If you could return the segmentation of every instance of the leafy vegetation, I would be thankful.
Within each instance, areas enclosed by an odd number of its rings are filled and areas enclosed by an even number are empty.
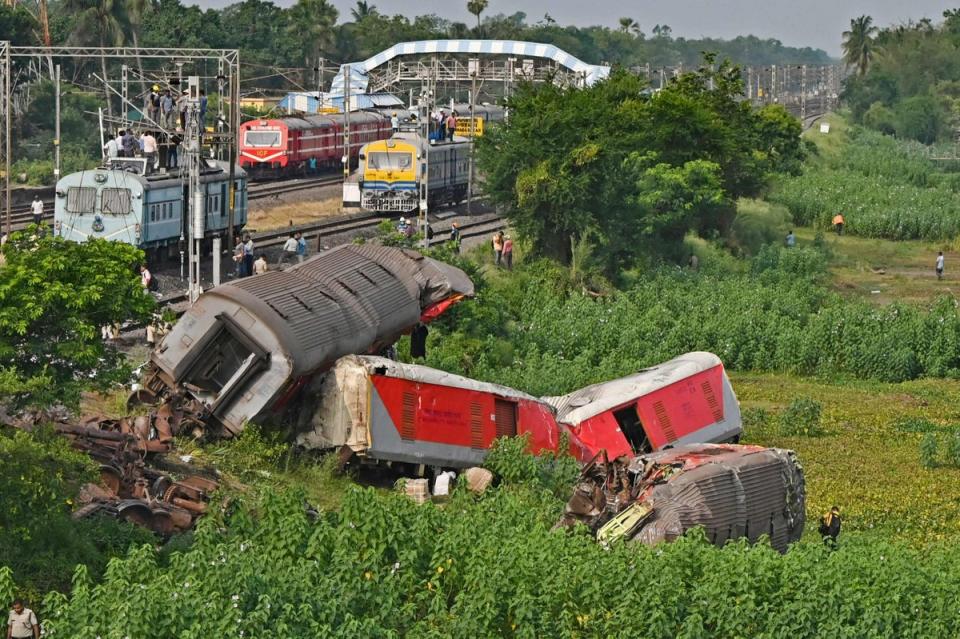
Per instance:
[[[82,244],[67,242],[34,226],[27,231],[13,234],[3,249],[5,263],[0,269],[0,398],[14,406],[62,404],[76,406],[82,390],[93,388],[103,389],[129,377],[129,369],[121,353],[101,339],[101,326],[129,321],[141,321],[147,319],[156,302],[142,289],[137,268],[143,257],[139,250],[127,244],[94,239]]]
[[[592,383],[618,377],[695,349],[715,352],[731,369],[781,371],[810,375],[843,374],[896,382],[923,376],[956,377],[960,371],[960,312],[952,299],[943,297],[924,308],[896,303],[880,308],[863,302],[847,300],[828,289],[825,281],[826,257],[814,248],[768,246],[746,264],[715,253],[704,252],[698,272],[665,267],[650,272],[625,274],[621,287],[600,297],[585,295],[569,279],[569,272],[542,261],[518,265],[511,276],[492,275],[485,278],[475,302],[457,308],[430,333],[426,364],[544,395],[558,394]]]
[[[916,143],[904,143],[882,134],[854,127],[849,133],[848,141],[841,149],[808,162],[804,174],[779,178],[770,199],[789,208],[796,224],[827,229],[834,214],[843,213],[845,220],[845,232],[870,237],[894,239],[948,239],[960,234],[960,208],[957,197],[960,187],[957,174],[935,165],[930,156],[937,153],[953,153],[953,149],[929,149]]]
[[[687,230],[725,230],[731,220],[735,198],[758,193],[772,173],[796,170],[803,156],[798,122],[777,105],[757,110],[738,98],[744,87],[738,70],[707,56],[700,71],[685,74],[653,96],[644,96],[642,80],[624,71],[615,71],[609,79],[587,88],[564,88],[549,84],[522,87],[509,101],[510,119],[482,138],[478,147],[479,164],[485,175],[485,193],[504,208],[517,229],[531,241],[533,251],[570,263],[572,256],[571,242],[589,235],[595,236],[595,256],[612,273],[642,256],[676,250]]]
[[[787,436],[817,436],[823,434],[822,427],[822,405],[818,402],[809,398],[801,398],[791,402],[780,416],[780,434]]]
[[[845,535],[834,552],[816,540],[799,544],[783,557],[765,545],[732,544],[717,550],[697,534],[657,548],[619,545],[604,550],[580,530],[570,533],[550,530],[562,502],[524,483],[491,489],[481,498],[456,490],[448,505],[417,505],[400,494],[355,488],[347,492],[341,511],[308,515],[300,493],[266,494],[255,515],[249,505],[201,522],[192,547],[163,563],[151,547],[141,547],[113,565],[101,585],[95,585],[85,569],[78,569],[70,595],[50,594],[42,605],[48,636],[92,639],[96,636],[256,636],[268,632],[291,636],[357,637],[372,636],[426,638],[455,636],[558,637],[842,636],[872,634],[903,637],[947,637],[958,631],[954,602],[960,571],[957,546],[927,548],[922,551],[854,534]],[[0,569],[0,597],[13,589],[8,574]],[[137,614],[115,614],[133,604]]]

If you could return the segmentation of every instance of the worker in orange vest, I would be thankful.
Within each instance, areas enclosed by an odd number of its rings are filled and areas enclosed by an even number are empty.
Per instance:
[[[833,217],[832,223],[838,235],[842,235],[843,232],[844,222],[843,214],[839,213]]]

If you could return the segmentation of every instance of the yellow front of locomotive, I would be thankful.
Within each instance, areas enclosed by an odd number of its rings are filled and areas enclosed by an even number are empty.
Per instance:
[[[361,155],[361,208],[371,211],[405,213],[416,209],[418,201],[417,163],[418,147],[413,141],[395,137],[387,140],[372,142],[365,146]]]

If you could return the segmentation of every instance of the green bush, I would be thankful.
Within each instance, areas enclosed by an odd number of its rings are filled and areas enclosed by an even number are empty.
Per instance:
[[[938,454],[939,442],[936,433],[928,432],[923,437],[920,442],[919,448],[920,462],[923,467],[928,468],[935,468],[938,464]]]
[[[947,453],[947,461],[954,467],[960,468],[960,430],[955,430],[948,435],[946,455]]]
[[[823,434],[822,423],[822,407],[820,403],[809,398],[801,398],[792,401],[781,415],[779,421],[779,429],[781,434],[785,436],[818,436]]]
[[[765,244],[783,244],[792,223],[790,214],[786,207],[772,204],[758,200],[740,200],[737,205],[737,213],[732,225],[729,241],[731,245],[748,255],[755,255]]]
[[[522,436],[495,439],[483,465],[508,484],[526,484],[536,486],[550,491],[559,498],[566,498],[580,473],[579,464],[568,454],[534,456],[528,453],[528,437]],[[568,446],[567,438],[562,438],[559,450],[566,450]]]
[[[926,418],[918,417],[903,417],[896,419],[893,423],[893,428],[898,431],[904,433],[926,433],[939,431],[941,427]]]

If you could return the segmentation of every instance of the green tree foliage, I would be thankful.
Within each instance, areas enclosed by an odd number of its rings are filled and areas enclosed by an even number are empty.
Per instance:
[[[116,349],[103,343],[100,336],[100,326],[130,320],[141,321],[147,318],[155,303],[152,297],[141,288],[137,267],[142,259],[142,252],[126,244],[99,240],[78,244],[53,237],[48,233],[38,236],[29,231],[14,234],[4,248],[6,262],[0,269],[0,397],[15,404],[48,405],[59,402],[75,406],[83,389],[104,388],[129,374],[124,359]]]
[[[898,136],[927,143],[937,139],[949,139],[960,121],[960,38],[957,34],[960,20],[956,11],[946,11],[941,25],[926,19],[888,27],[878,31],[870,24],[852,26],[853,54],[860,62],[852,62],[861,72],[847,79],[842,97],[850,107],[855,121],[888,133],[892,127]],[[877,104],[893,111],[896,115],[891,120],[886,112],[878,112]],[[845,59],[850,60],[845,43]],[[862,38],[865,27],[869,33]],[[872,111],[870,118],[865,117],[868,111]]]
[[[863,15],[850,21],[850,30],[843,32],[843,46],[844,62],[849,66],[855,67],[859,75],[865,75],[874,57],[874,37],[878,30],[870,16]]]
[[[357,488],[347,494],[341,511],[309,518],[299,492],[268,494],[256,516],[251,507],[237,508],[223,520],[211,515],[201,522],[193,546],[164,563],[152,547],[138,548],[124,560],[114,562],[100,584],[81,568],[68,595],[52,594],[39,607],[48,637],[79,639],[110,637],[404,637],[428,639],[444,637],[809,637],[842,636],[951,637],[960,632],[953,603],[960,583],[960,553],[955,546],[938,546],[922,551],[853,534],[844,534],[836,551],[817,540],[799,543],[783,556],[764,544],[733,543],[722,549],[710,546],[698,532],[657,548],[619,544],[604,550],[583,532],[550,531],[563,503],[544,492],[521,485],[490,489],[480,498],[456,490],[446,506],[418,505],[400,494]],[[0,570],[0,594],[13,590],[9,574]]]
[[[535,251],[570,262],[570,240],[590,231],[597,236],[604,262],[611,266],[652,247],[670,247],[690,228],[724,228],[729,222],[732,199],[759,192],[773,172],[797,170],[802,154],[799,124],[778,106],[755,110],[738,98],[743,88],[738,69],[724,62],[713,70],[714,60],[708,55],[704,69],[684,75],[654,96],[644,89],[642,79],[618,69],[610,78],[589,88],[563,88],[550,84],[522,87],[510,100],[511,119],[482,139],[478,147],[479,163],[485,174],[485,192],[507,211],[512,221],[533,243]]]
[[[37,36],[38,24],[30,13],[20,4],[16,3],[12,5],[5,3],[0,9],[0,40],[6,40],[15,46],[29,46],[39,44]]]

